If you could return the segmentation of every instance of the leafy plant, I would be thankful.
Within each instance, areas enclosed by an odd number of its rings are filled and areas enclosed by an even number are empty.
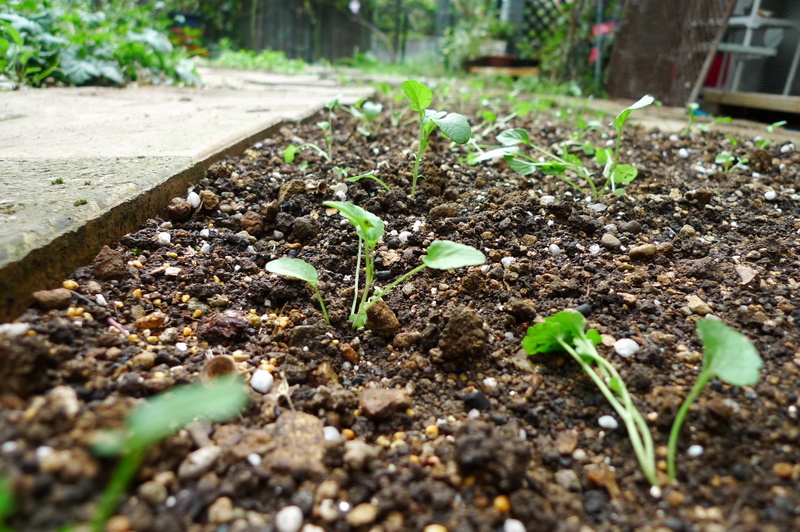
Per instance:
[[[712,117],[712,121],[708,123],[697,122],[697,116],[708,116],[707,114],[701,112],[699,104],[695,102],[690,102],[686,107],[689,118],[686,126],[680,132],[686,134],[691,134],[695,131],[706,132],[710,131],[713,124],[720,123],[730,123],[733,119],[730,117]]]
[[[579,192],[584,194],[584,189],[576,182],[565,176],[568,170],[576,174],[588,184],[591,190],[592,197],[599,197],[602,191],[597,190],[593,181],[592,173],[576,155],[563,151],[559,156],[532,143],[526,130],[519,128],[504,131],[497,136],[498,141],[503,147],[490,150],[475,158],[475,163],[493,159],[502,156],[513,170],[522,175],[529,175],[539,170],[548,175],[554,175]],[[520,151],[519,145],[529,146],[544,156],[549,160],[543,161]]]
[[[746,166],[749,161],[749,159],[745,157],[740,158],[733,155],[726,151],[723,151],[715,156],[715,163],[721,166],[723,173],[727,173],[736,168]]]
[[[366,137],[373,137],[377,136],[381,123],[381,114],[383,110],[383,105],[377,102],[362,99],[352,106],[343,108],[361,122],[357,127],[357,131]]]
[[[761,149],[765,149],[772,144],[772,137],[775,131],[780,128],[786,125],[787,121],[783,120],[767,125],[766,128],[767,136],[763,139],[757,141],[756,146]]]
[[[289,74],[297,74],[306,69],[308,65],[300,59],[288,59],[283,51],[265,50],[258,52],[252,50],[238,49],[230,39],[224,38],[217,43],[217,56],[207,62],[212,65],[233,68],[260,70]]]
[[[605,165],[603,171],[603,176],[607,179],[602,189],[605,190],[610,183],[612,192],[619,194],[624,193],[624,189],[618,192],[615,186],[619,184],[623,185],[632,182],[638,175],[638,169],[632,165],[626,164],[619,164],[619,153],[621,144],[623,128],[632,111],[643,108],[653,103],[654,99],[651,95],[645,95],[639,100],[622,111],[614,120],[612,124],[617,130],[616,140],[613,155],[608,153],[607,150],[598,150],[598,160],[600,163],[601,153],[605,155]]]
[[[633,404],[624,382],[614,367],[598,353],[595,347],[601,340],[599,332],[594,329],[586,330],[585,318],[580,313],[573,311],[562,311],[529,328],[522,344],[525,351],[530,355],[559,351],[567,351],[587,375],[591,378],[605,398],[609,402],[625,424],[635,453],[645,476],[652,486],[657,484],[654,448],[652,438],[645,420]]]
[[[368,310],[395,286],[427,267],[443,270],[473,265],[483,264],[486,260],[482,252],[469,246],[446,240],[432,242],[427,249],[427,254],[421,258],[423,263],[400,277],[382,289],[377,290],[370,296],[375,276],[375,249],[384,232],[384,223],[380,218],[349,202],[337,202],[327,201],[323,205],[336,209],[355,227],[359,240],[359,249],[356,268],[354,297],[350,319],[355,329],[366,325]],[[362,254],[365,262],[365,283],[359,300],[359,275]]]
[[[411,110],[419,113],[419,146],[412,173],[412,180],[411,198],[415,197],[420,164],[425,150],[430,144],[429,137],[438,126],[443,135],[454,142],[461,144],[468,142],[472,135],[471,127],[466,117],[456,113],[450,113],[428,109],[432,101],[432,91],[424,84],[415,80],[405,80],[402,85],[402,90],[411,103]]]
[[[136,473],[149,447],[197,418],[210,422],[223,421],[238,413],[248,402],[248,394],[240,379],[220,378],[207,385],[196,384],[177,387],[153,397],[144,405],[134,411],[127,419],[126,429],[107,433],[103,441],[94,446],[97,453],[104,454],[122,454],[121,459],[103,493],[91,523],[91,531],[98,532],[105,530],[105,525],[115,510],[121,497]]]
[[[312,287],[319,302],[325,321],[330,325],[329,317],[325,306],[324,301],[318,288],[318,274],[316,269],[312,265],[301,259],[285,257],[268,262],[265,266],[265,270],[283,276],[297,279],[306,282]]]
[[[709,381],[716,377],[726,383],[736,386],[747,386],[756,384],[760,378],[760,372],[763,362],[752,343],[744,336],[717,319],[705,318],[698,321],[696,325],[704,350],[703,366],[695,384],[681,406],[671,428],[668,445],[668,473],[671,480],[676,479],[676,458],[677,442],[681,428],[691,406]]]
[[[324,107],[328,110],[328,120],[320,121],[315,124],[323,131],[326,144],[326,150],[313,143],[305,143],[300,145],[290,144],[284,150],[283,157],[285,162],[290,163],[294,162],[297,155],[301,150],[308,147],[313,149],[329,163],[333,161],[332,153],[333,135],[332,131],[334,115],[333,110],[340,107],[339,102],[339,95],[326,102]]]

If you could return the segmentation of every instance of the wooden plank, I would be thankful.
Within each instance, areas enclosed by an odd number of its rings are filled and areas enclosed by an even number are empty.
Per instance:
[[[712,89],[704,89],[703,94],[706,102],[724,105],[762,109],[795,113],[800,113],[800,97],[761,93],[731,92],[723,91]]]
[[[483,66],[471,66],[469,69],[469,73],[475,74],[490,75],[516,77],[527,75],[538,75],[539,71],[539,67],[513,67],[507,66],[503,67]]]

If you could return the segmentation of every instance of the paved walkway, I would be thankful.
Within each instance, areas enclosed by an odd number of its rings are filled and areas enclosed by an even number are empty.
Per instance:
[[[0,322],[11,319],[27,306],[31,291],[56,286],[75,267],[90,262],[101,247],[136,229],[145,219],[161,213],[172,197],[185,194],[188,183],[203,177],[206,167],[227,156],[237,155],[286,121],[305,120],[321,109],[326,101],[340,93],[344,104],[372,94],[371,88],[339,87],[336,82],[316,75],[290,76],[222,69],[202,69],[205,88],[146,87],[45,89],[0,93]]]

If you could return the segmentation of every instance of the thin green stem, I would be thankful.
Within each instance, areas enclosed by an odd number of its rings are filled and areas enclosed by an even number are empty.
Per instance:
[[[382,289],[375,292],[366,305],[365,312],[373,305],[393,288],[421,270],[428,266],[425,264],[421,264],[415,268],[400,277]]]
[[[676,461],[677,443],[681,428],[690,408],[708,382],[714,377],[711,373],[701,372],[695,384],[681,406],[676,416],[671,429],[668,444],[668,473],[670,480],[675,480],[676,476]]]
[[[424,152],[428,145],[427,138],[425,134],[425,128],[423,123],[420,124],[419,146],[412,172],[412,181],[411,198],[413,199],[416,193],[417,183],[419,175],[419,168]]]
[[[359,288],[360,268],[363,246],[364,243],[362,238],[359,236],[358,252],[357,259],[357,264],[355,274],[355,281],[354,294],[353,301],[351,309],[351,315],[355,315],[357,309]]]
[[[129,485],[137,471],[144,457],[146,451],[146,447],[138,447],[140,448],[130,449],[123,455],[102,495],[99,503],[91,522],[91,532],[103,532],[108,519],[113,515],[119,503],[121,497]]]
[[[361,299],[357,311],[353,320],[353,326],[355,330],[366,322],[366,314],[368,297],[374,280],[374,244],[365,243],[365,281],[364,288],[361,295]]]
[[[632,446],[645,476],[652,486],[658,484],[655,467],[652,439],[643,419],[639,423],[636,419],[637,415],[641,419],[641,415],[632,403],[622,380],[614,368],[604,359],[598,355],[591,358],[600,365],[602,360],[601,370],[608,378],[615,379],[619,383],[620,393],[623,403],[619,402],[612,391],[605,382],[582,357],[575,349],[564,341],[559,339],[561,346],[572,356],[595,383],[603,395],[622,419],[628,431]]]
[[[321,310],[323,314],[325,320],[328,325],[330,325],[330,320],[325,306],[324,301],[320,292],[316,285],[311,285],[314,290],[317,298],[320,304]]]

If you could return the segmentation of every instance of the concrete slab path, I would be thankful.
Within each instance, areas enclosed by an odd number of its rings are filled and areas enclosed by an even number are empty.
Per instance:
[[[147,87],[43,89],[0,93],[0,322],[11,320],[28,305],[30,292],[55,286],[75,267],[90,262],[101,247],[136,229],[145,219],[161,213],[171,198],[186,193],[187,184],[202,177],[208,166],[225,157],[237,155],[288,121],[301,121],[316,114],[330,98],[340,94],[345,105],[373,93],[369,87],[343,87],[318,75],[290,76],[226,69],[201,69],[204,88]]]

